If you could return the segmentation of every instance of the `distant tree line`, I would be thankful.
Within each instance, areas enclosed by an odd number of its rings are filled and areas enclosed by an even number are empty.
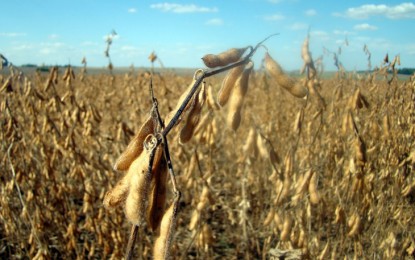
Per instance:
[[[46,72],[48,72],[51,67],[65,68],[72,65],[45,65],[43,64],[39,66],[40,65],[32,64],[22,64],[21,67],[26,68],[36,68],[37,71]],[[72,67],[74,67],[73,65]]]
[[[403,69],[398,69],[398,74],[409,75],[413,75],[415,72],[415,68],[401,68]]]

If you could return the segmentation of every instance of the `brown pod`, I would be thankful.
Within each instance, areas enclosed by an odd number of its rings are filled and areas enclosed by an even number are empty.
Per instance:
[[[63,81],[66,81],[70,75],[70,67],[66,67],[68,68],[66,69],[62,78]]]
[[[217,55],[212,54],[208,54],[201,58],[206,66],[210,68],[220,67],[225,66],[238,61],[241,57],[248,47],[244,47],[246,48],[232,48],[228,50]]]
[[[153,250],[153,256],[155,260],[167,259],[169,256],[169,250],[172,240],[174,232],[175,225],[175,221],[177,214],[177,209],[178,203],[174,202],[165,213],[162,219],[160,227],[160,236],[156,239]]]
[[[363,224],[360,216],[356,213],[350,218],[349,223],[348,223],[350,228],[351,228],[347,235],[349,237],[354,237],[360,234],[362,230],[363,226]]]
[[[127,171],[134,159],[136,159],[142,152],[144,148],[143,145],[145,138],[150,134],[154,133],[156,124],[153,118],[149,116],[141,127],[136,136],[132,139],[123,153],[119,157],[114,165],[114,170],[121,171]]]
[[[254,128],[252,127],[251,127],[246,140],[245,145],[243,145],[242,149],[245,156],[249,156],[256,157],[257,153],[258,153],[258,149],[256,141],[256,132]]]
[[[159,148],[156,154],[158,153],[162,154],[160,160],[153,165],[151,186],[150,189],[149,204],[147,210],[147,219],[150,226],[154,232],[159,226],[164,213],[165,207],[167,188],[167,178],[168,174],[167,163],[163,155],[163,149]]]
[[[307,36],[303,43],[301,51],[301,56],[305,63],[305,64],[309,64],[313,62],[312,61],[311,55],[309,51],[309,37]]]
[[[365,144],[359,136],[358,135],[355,139],[354,145],[355,151],[356,165],[360,167],[362,167],[365,165],[366,161],[366,148]]]
[[[241,75],[243,73],[244,67],[245,66],[241,65],[230,70],[224,79],[222,83],[221,89],[219,90],[218,95],[218,104],[222,107],[228,102],[229,98],[237,80]]]
[[[293,223],[293,221],[290,215],[286,215],[284,219],[284,221],[282,229],[280,236],[281,241],[288,241],[289,237],[290,236]]]
[[[285,89],[289,92],[294,96],[299,98],[303,98],[308,95],[308,91],[307,87],[303,85],[304,84],[299,81],[297,81],[286,74],[284,72],[280,65],[270,56],[268,52],[265,55],[264,62],[265,68],[268,73],[275,79],[278,85]]]
[[[309,187],[308,185],[309,190],[310,200],[311,204],[316,205],[320,202],[321,198],[317,188],[317,174],[313,172],[309,182]]]
[[[213,92],[213,88],[212,85],[209,84],[206,90],[206,95],[207,103],[210,109],[214,110],[218,110],[219,108],[219,107],[214,98]]]
[[[183,127],[180,132],[180,141],[181,143],[185,143],[189,141],[193,135],[194,131],[195,130],[200,118],[200,114],[201,112],[206,99],[205,84],[204,82],[197,96],[194,97],[194,103],[190,109],[187,115],[187,118]]]
[[[253,62],[249,62],[239,79],[237,80],[235,88],[231,97],[230,96],[230,101],[227,120],[228,125],[231,126],[234,131],[238,130],[241,120],[241,111],[243,103],[244,97],[248,89],[249,77],[251,72],[253,68]]]
[[[276,208],[272,207],[266,217],[263,223],[264,226],[268,226],[274,219],[275,213],[275,209]]]
[[[8,92],[11,92],[12,90],[12,77],[10,77],[12,76],[8,77],[6,81],[4,83],[0,89],[0,93],[7,89]]]
[[[126,217],[132,224],[140,226],[143,222],[148,198],[148,192],[151,180],[151,173],[149,170],[151,152],[146,149],[138,158],[133,161],[128,171],[132,171],[131,175],[132,175],[130,182],[130,187],[128,195],[126,199],[125,209]]]
[[[185,92],[181,95],[175,107],[166,117],[166,125],[169,124],[181,106],[184,101],[191,91],[198,78],[198,74],[203,72],[203,70],[199,69],[194,74],[193,79],[191,83],[187,88]],[[182,115],[192,106],[194,105],[194,100],[196,95],[197,97],[198,93],[199,92],[196,92],[183,110]],[[181,118],[180,117],[178,121],[177,119],[176,125],[180,123],[181,122]],[[200,90],[201,89],[197,90],[200,91]]]
[[[118,206],[126,200],[130,186],[132,174],[135,171],[132,169],[133,170],[127,172],[123,178],[117,183],[115,187],[106,193],[103,204],[107,209],[116,207]]]

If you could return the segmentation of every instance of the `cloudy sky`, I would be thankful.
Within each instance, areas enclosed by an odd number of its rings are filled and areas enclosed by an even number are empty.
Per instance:
[[[114,66],[149,66],[148,56],[152,51],[156,52],[166,67],[203,67],[200,57],[208,53],[218,53],[232,47],[243,47],[254,44],[273,33],[280,33],[265,43],[273,57],[281,63],[286,70],[295,70],[301,67],[300,47],[309,30],[310,32],[310,47],[314,59],[324,54],[323,49],[336,52],[341,48],[339,59],[347,70],[367,69],[367,57],[363,51],[365,43],[370,51],[373,66],[379,64],[387,52],[391,58],[398,54],[401,54],[401,67],[415,67],[415,38],[414,34],[415,16],[415,3],[391,0],[370,2],[353,0],[346,1],[266,0],[213,0],[207,1],[191,0],[187,1],[99,0],[21,0],[19,1],[4,1],[1,5],[0,52],[16,65],[29,63],[38,64],[64,64],[81,65],[81,60],[85,55],[89,66],[105,66],[107,61],[104,55],[106,36],[114,29],[118,34],[114,39],[110,52]],[[324,55],[325,69],[334,70],[332,56]],[[255,61],[257,67],[263,55],[263,51],[258,53]]]

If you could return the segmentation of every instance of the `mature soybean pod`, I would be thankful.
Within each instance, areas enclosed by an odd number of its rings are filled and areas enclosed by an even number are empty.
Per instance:
[[[194,74],[192,82],[189,85],[186,90],[180,97],[174,109],[171,111],[169,113],[166,117],[166,125],[172,120],[174,116],[181,106],[184,101],[191,91],[194,85],[198,79],[198,74],[203,72],[203,70],[198,69]],[[198,92],[196,92],[183,110],[182,115],[194,104],[194,99]],[[176,122],[176,125],[180,123],[182,118],[178,118],[180,119]]]
[[[180,141],[181,143],[185,143],[189,141],[193,135],[195,129],[199,121],[200,115],[204,104],[206,99],[206,91],[205,84],[204,82],[201,88],[194,100],[194,103],[190,109],[187,115],[187,118],[183,127],[180,132]]]
[[[132,175],[132,171],[128,171],[122,179],[118,182],[114,188],[107,192],[104,198],[104,202],[103,203],[106,208],[113,208],[119,205],[125,201],[127,197],[130,185]]]
[[[234,68],[230,70],[224,79],[222,83],[221,89],[219,90],[218,95],[218,104],[222,107],[228,102],[229,98],[237,80],[241,75],[244,69],[244,68],[243,64],[239,66]]]
[[[265,55],[264,62],[265,68],[270,75],[276,80],[277,84],[288,91],[294,96],[299,98],[303,98],[308,95],[308,89],[299,81],[297,81],[286,74],[284,72],[280,65],[270,56],[268,52]]]
[[[165,205],[167,189],[167,178],[168,174],[167,163],[163,154],[162,146],[159,146],[155,156],[157,158],[160,154],[160,159],[154,161],[152,172],[151,186],[150,189],[149,202],[147,210],[147,218],[149,226],[150,226],[154,232],[159,226],[165,210]]]
[[[149,116],[141,127],[138,132],[130,142],[124,152],[120,156],[117,160],[114,166],[114,169],[120,171],[127,171],[134,159],[136,159],[142,152],[144,148],[143,145],[145,138],[150,134],[154,133],[156,124],[153,118]]]
[[[282,229],[280,236],[281,241],[288,241],[289,237],[290,236],[293,223],[293,221],[290,215],[286,215],[284,219],[284,221]]]
[[[312,62],[311,53],[310,55],[309,48],[309,36],[307,36],[303,43],[301,51],[302,60],[303,59],[305,64],[311,64]]]
[[[241,57],[248,47],[244,47],[246,48],[232,48],[228,50],[217,55],[213,54],[209,54],[205,55],[202,59],[205,65],[210,68],[213,68],[225,66],[238,61]]]
[[[131,172],[132,177],[131,177],[129,193],[126,199],[125,211],[127,219],[133,224],[137,225],[141,225],[143,223],[146,210],[146,206],[148,198],[148,191],[150,186],[151,178],[151,173],[149,170],[149,168],[151,153],[149,150],[144,150],[137,159],[133,161],[129,169]]]
[[[310,178],[309,185],[308,189],[309,187],[310,200],[311,204],[316,205],[320,202],[321,198],[317,188],[317,176],[315,172],[313,172]]]
[[[175,221],[177,214],[177,203],[173,203],[165,213],[162,219],[160,227],[160,236],[156,239],[153,250],[153,256],[155,260],[167,259],[169,256],[169,250],[174,232],[175,225]]]
[[[227,122],[230,127],[235,131],[239,128],[241,120],[241,111],[245,94],[246,94],[248,87],[249,77],[251,72],[253,68],[253,63],[251,62],[246,65],[246,66],[242,74],[238,79],[236,83],[235,88],[231,97],[230,96],[229,112],[228,110]]]

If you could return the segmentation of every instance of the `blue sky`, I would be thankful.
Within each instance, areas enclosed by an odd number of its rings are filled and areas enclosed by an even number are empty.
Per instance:
[[[191,0],[187,1],[79,0],[64,1],[56,0],[22,0],[18,1],[3,1],[1,5],[0,52],[16,65],[28,63],[39,64],[64,64],[81,65],[81,60],[85,55],[89,66],[101,67],[108,63],[104,54],[106,36],[114,29],[117,33],[110,52],[114,66],[149,66],[148,55],[154,50],[166,67],[203,67],[200,57],[208,53],[218,53],[232,47],[243,47],[255,44],[271,33],[280,33],[266,42],[271,55],[287,70],[299,70],[302,64],[300,53],[302,43],[310,27],[310,49],[314,59],[323,54],[323,47],[334,52],[341,46],[342,52],[339,59],[347,70],[367,69],[367,58],[362,50],[365,43],[370,51],[373,66],[380,64],[387,52],[392,59],[397,53],[401,55],[401,67],[415,67],[415,38],[414,34],[415,16],[415,6],[414,2],[392,1],[356,1],[255,0],[213,0],[207,1]],[[327,70],[335,70],[332,57],[324,56],[324,65]],[[259,51],[254,61],[258,67],[263,51]],[[345,46],[345,38],[349,44]]]

